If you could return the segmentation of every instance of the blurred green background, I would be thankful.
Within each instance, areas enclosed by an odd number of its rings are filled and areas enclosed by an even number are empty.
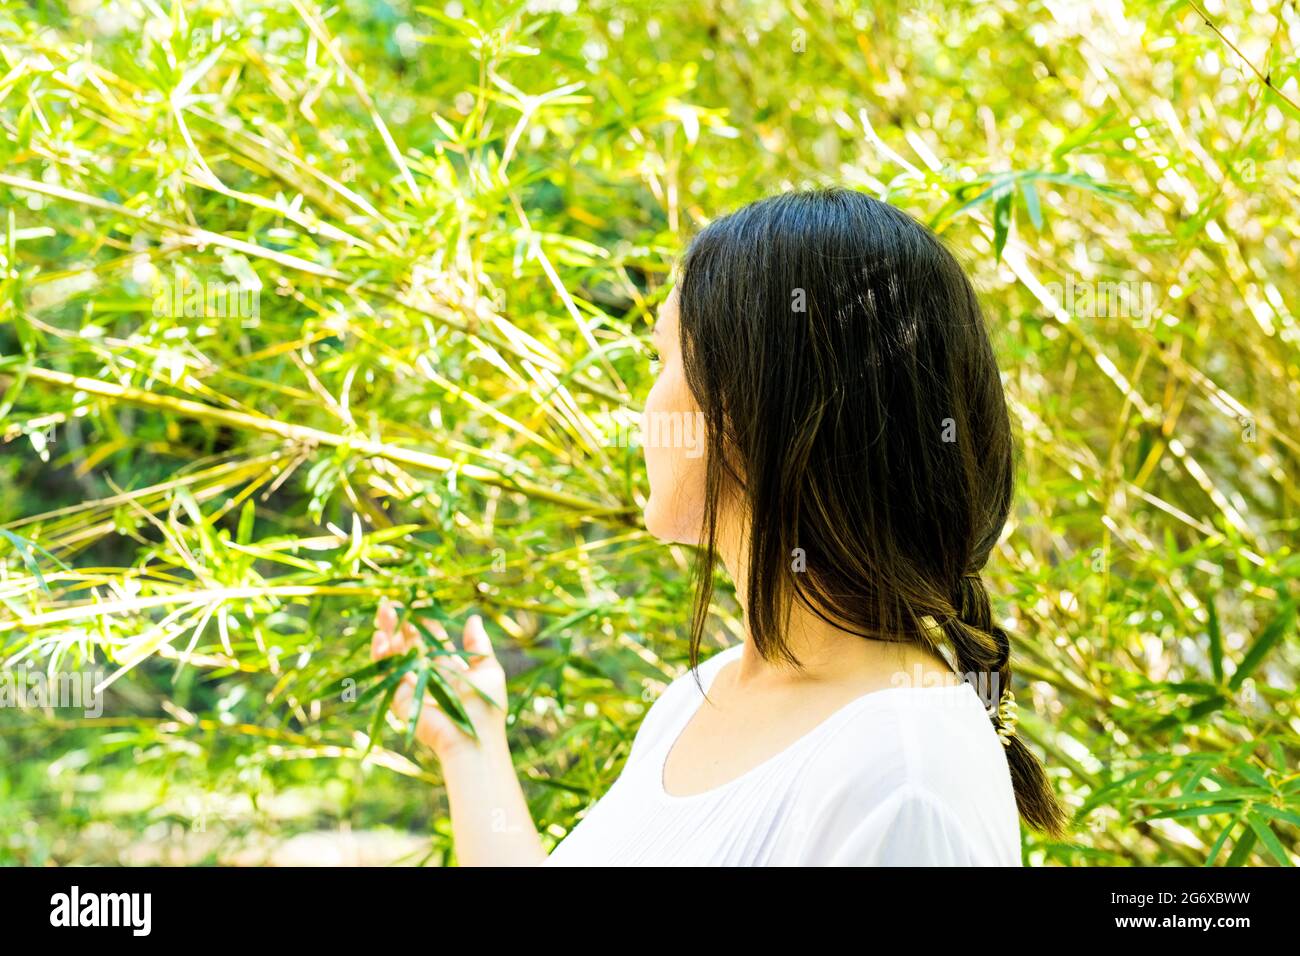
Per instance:
[[[1073,2],[614,2],[448,3],[81,0],[0,6],[0,658],[9,682],[95,669],[106,685],[102,715],[62,706],[0,706],[0,861],[8,863],[454,863],[439,766],[345,681],[366,666],[374,607],[383,594],[453,619],[481,610],[512,681],[511,747],[534,815],[548,841],[560,838],[615,778],[647,706],[685,668],[691,550],[657,544],[639,524],[646,484],[631,431],[651,377],[645,334],[684,242],[713,216],[780,189],[839,182],[895,203],[945,235],[976,279],[996,337],[1019,443],[1020,490],[1013,519],[985,574],[1012,638],[1021,726],[1076,820],[1062,843],[1025,834],[1028,865],[1294,865],[1300,840],[1300,712],[1296,696],[1300,426],[1300,14],[1295,3]],[[708,652],[739,639],[739,617],[724,587]]]

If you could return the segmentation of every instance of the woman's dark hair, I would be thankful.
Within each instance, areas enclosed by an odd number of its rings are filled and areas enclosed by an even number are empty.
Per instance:
[[[1012,502],[1014,479],[1012,435],[1000,374],[975,291],[956,259],[934,233],[900,210],[851,190],[837,188],[787,193],[758,201],[711,223],[694,238],[680,265],[679,294],[681,348],[687,381],[704,416],[707,434],[706,495],[691,632],[690,661],[694,669],[713,594],[722,495],[740,493],[748,516],[747,625],[761,656],[801,666],[783,636],[794,599],[827,622],[868,639],[915,642],[940,653],[946,643],[958,672],[995,687],[990,704],[1012,682],[1009,636],[995,621],[979,574],[1001,534]],[[1067,820],[1037,759],[1014,735],[1006,748],[1020,814],[1031,826],[1060,838]]]

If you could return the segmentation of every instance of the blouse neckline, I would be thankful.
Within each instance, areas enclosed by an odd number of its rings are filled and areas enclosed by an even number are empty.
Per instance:
[[[654,792],[657,799],[666,804],[686,804],[711,798],[736,788],[787,759],[841,723],[863,706],[884,702],[899,696],[936,694],[941,696],[971,693],[978,694],[970,684],[964,680],[957,685],[919,686],[911,685],[882,688],[870,691],[847,702],[811,729],[771,756],[733,778],[708,790],[692,794],[676,795],[668,792],[663,781],[667,760],[686,729],[705,703],[698,687],[694,689],[696,703],[678,724],[675,733],[653,762]],[[728,661],[721,661],[703,685],[705,694],[711,688],[719,672]],[[734,645],[733,660],[744,645]]]

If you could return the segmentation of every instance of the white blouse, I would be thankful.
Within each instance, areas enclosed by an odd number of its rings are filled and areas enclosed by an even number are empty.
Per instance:
[[[620,776],[541,864],[580,866],[1022,866],[1020,826],[1007,757],[980,695],[972,684],[889,687],[855,698],[785,749],[723,785],[698,794],[675,796],[663,789],[663,769],[671,747],[704,701],[689,670],[671,683],[643,718]],[[707,690],[718,670],[743,652],[739,643],[700,663],[700,682]]]

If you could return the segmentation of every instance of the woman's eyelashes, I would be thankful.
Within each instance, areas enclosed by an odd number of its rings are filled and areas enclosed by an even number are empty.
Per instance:
[[[650,354],[649,361],[649,366],[652,373],[658,373],[662,366],[662,358],[658,350],[652,347],[649,350]]]

